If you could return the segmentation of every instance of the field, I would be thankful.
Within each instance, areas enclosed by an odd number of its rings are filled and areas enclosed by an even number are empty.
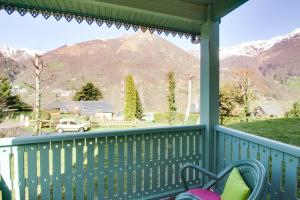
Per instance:
[[[226,125],[227,127],[254,134],[260,136],[275,140],[300,147],[300,119],[299,119],[277,118],[275,119],[270,119],[258,121],[238,123],[234,124]]]

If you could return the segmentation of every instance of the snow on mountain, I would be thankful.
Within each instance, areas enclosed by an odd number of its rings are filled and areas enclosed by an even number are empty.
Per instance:
[[[263,51],[267,50],[274,46],[276,44],[285,40],[287,40],[294,37],[295,36],[300,34],[300,28],[299,28],[294,31],[286,35],[279,36],[272,38],[268,40],[262,40],[247,42],[243,43],[230,47],[220,48],[220,59],[224,59],[233,56],[245,56],[252,57],[257,55]]]
[[[30,49],[22,48],[19,49],[10,47],[6,45],[0,45],[0,53],[4,56],[11,58],[12,58],[18,61],[27,59],[35,55],[36,54],[43,54],[44,52],[38,50],[34,50]]]

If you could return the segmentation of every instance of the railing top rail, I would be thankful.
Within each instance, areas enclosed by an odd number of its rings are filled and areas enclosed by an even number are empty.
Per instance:
[[[217,125],[219,126],[215,126],[215,130],[222,132],[226,134],[231,135],[238,138],[247,140],[251,142],[256,143],[263,146],[289,154],[298,157],[300,157],[300,148],[298,147],[287,144],[273,140],[250,134],[245,132],[221,126]]]
[[[79,133],[65,133],[49,135],[35,136],[14,137],[12,138],[1,138],[0,141],[0,147],[11,146],[31,144],[44,143],[59,141],[68,140],[73,140],[93,138],[112,136],[122,136],[138,134],[157,133],[167,131],[171,132],[182,131],[186,131],[203,129],[206,127],[203,125],[191,125],[187,126],[167,126],[147,128],[123,129],[125,130],[107,130],[99,132]]]

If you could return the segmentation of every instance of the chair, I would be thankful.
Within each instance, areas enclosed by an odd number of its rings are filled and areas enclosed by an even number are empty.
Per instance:
[[[238,169],[245,182],[249,188],[251,193],[248,200],[257,200],[262,199],[263,194],[265,189],[266,182],[267,180],[266,171],[264,167],[259,161],[255,160],[242,160],[230,165],[218,174],[212,173],[194,164],[188,163],[183,166],[181,170],[181,178],[186,192],[177,195],[176,200],[184,200],[182,199],[189,200],[187,199],[194,200],[199,199],[204,200],[208,199],[209,200],[215,200],[221,199],[220,194],[224,186],[225,181],[228,175],[235,166]],[[200,188],[193,189],[189,189],[185,175],[185,170],[190,168],[200,172],[204,175],[208,176],[210,179],[207,184]]]

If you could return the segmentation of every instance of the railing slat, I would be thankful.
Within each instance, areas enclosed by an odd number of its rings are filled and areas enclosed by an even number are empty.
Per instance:
[[[115,137],[109,137],[107,138],[108,152],[108,169],[107,173],[108,177],[108,197],[109,199],[113,199],[114,197],[115,192],[114,194],[115,187],[114,183],[115,173],[114,167],[115,163]]]
[[[57,200],[62,199],[62,184],[61,165],[61,153],[62,143],[60,142],[54,142],[51,144],[52,154],[52,164],[53,168],[52,181],[53,195],[53,199]]]
[[[202,161],[202,135],[200,131],[196,131],[195,136],[195,153],[197,160],[195,162],[196,165],[203,167],[202,164],[201,159]],[[196,180],[196,184],[202,184],[203,178],[202,174],[200,173],[196,173],[195,176]],[[178,158],[176,154],[175,157],[177,157]],[[179,177],[179,172],[178,175]]]
[[[166,161],[165,163],[166,157],[166,135],[164,132],[160,137],[160,159],[159,163],[160,173],[160,191],[165,191],[166,181],[165,182],[166,170]]]
[[[181,152],[181,160],[182,164],[186,163],[188,161],[187,159],[188,153],[187,151],[188,147],[188,143],[187,136],[188,136],[186,132],[184,132],[180,135],[182,135],[182,139]],[[185,173],[185,177],[187,177],[188,172],[186,169]]]
[[[240,146],[241,150],[240,151],[240,155],[242,160],[250,158],[248,156],[249,145],[249,142],[246,140],[242,140],[241,138],[240,142]]]
[[[258,154],[258,146],[260,145],[251,142],[250,141],[249,146],[250,159],[258,159],[258,156],[257,158]]]
[[[95,166],[94,161],[95,143],[95,139],[88,139],[86,140],[87,152],[87,168],[86,172],[87,182],[86,181],[87,187],[87,199],[94,199],[95,189],[94,172],[94,168]]]
[[[232,163],[232,137],[227,135],[225,138],[225,159],[226,165],[228,165]]]
[[[152,193],[156,193],[158,189],[158,182],[160,175],[158,169],[158,164],[159,156],[158,158],[159,146],[159,134],[155,133],[153,135],[152,133],[153,149],[153,154],[152,159],[153,163],[152,172]]]
[[[29,145],[26,147],[26,151],[28,156],[28,174],[27,185],[29,192],[29,199],[32,200],[37,199],[37,178],[37,145]]]
[[[188,156],[189,154],[188,161],[190,163],[195,163],[193,162],[193,158],[192,156],[194,153],[193,138],[193,132],[188,132]],[[191,185],[193,185],[194,181],[192,180],[194,180],[193,176],[194,172],[194,170],[190,169],[188,172],[189,176],[188,177],[190,184]]]
[[[175,140],[174,144],[173,149],[175,149],[175,156],[177,165],[176,163],[175,166],[175,172],[174,170],[175,176],[175,185],[176,183],[175,187],[177,190],[180,186],[181,188],[181,184],[178,183],[181,183],[180,170],[181,167],[183,163],[181,162],[180,155],[181,144],[180,141],[180,134],[177,132],[174,138]]]
[[[118,146],[118,169],[119,169],[117,173],[118,181],[118,197],[123,199],[124,197],[125,199],[124,188],[124,181],[125,163],[124,145],[125,143],[125,136],[120,136],[117,138]]]
[[[150,171],[151,167],[150,163],[151,163],[150,157],[151,153],[150,151],[151,139],[151,135],[146,135],[144,139],[145,143],[144,161],[143,163],[144,169],[144,176],[143,174],[144,180],[144,184],[143,188],[144,188],[143,194],[145,194],[142,196],[148,196],[151,191],[151,182],[153,178],[153,177],[150,176]]]
[[[281,200],[281,187],[282,169],[283,153],[276,150],[271,150],[272,164],[272,168],[271,187],[270,194],[272,200]]]
[[[218,172],[222,171],[224,169],[225,165],[225,138],[226,136],[222,133],[218,133],[218,135],[217,135],[219,140],[218,143],[219,143],[218,146],[218,156],[217,154],[218,158],[217,162],[218,168]]]
[[[126,184],[127,184],[126,189],[126,198],[128,199],[132,199],[133,197],[133,190],[134,186],[133,173],[134,167],[133,160],[133,156],[134,152],[133,151],[134,135],[131,135],[126,137],[127,149],[127,154],[126,171],[126,175],[127,179]]]
[[[298,176],[297,172],[297,168],[299,165],[299,158],[287,154],[284,155],[285,167],[285,182],[284,191],[282,199],[287,200],[293,200],[295,197],[296,192],[297,194],[297,176]]]
[[[73,194],[73,181],[74,177],[73,170],[73,165],[72,161],[73,157],[73,141],[71,140],[66,140],[68,141],[64,141],[63,145],[64,149],[64,184],[65,194],[64,192],[65,199],[73,199],[74,195]]]
[[[13,147],[14,157],[14,168],[18,170],[15,170],[15,181],[16,181],[14,185],[15,185],[15,194],[16,194],[15,198],[18,199],[25,199],[25,183],[24,164],[24,155],[25,149],[23,145],[21,146],[19,146]],[[3,161],[2,158],[1,161]]]
[[[270,173],[269,167],[269,163],[270,153],[271,153],[269,148],[263,146],[259,146],[259,151],[258,149],[259,153],[260,161],[264,166],[266,170],[267,174],[267,182],[264,194],[264,198],[262,199],[267,199],[268,194],[269,192],[270,186],[269,179],[270,181],[269,177]]]
[[[39,147],[40,155],[40,175],[39,180],[41,187],[41,199],[45,199],[45,200],[50,198],[50,183],[49,164],[49,156],[50,144],[48,143],[40,144],[39,143],[38,149]]]
[[[77,140],[75,141],[76,153],[76,157],[75,174],[75,178],[76,188],[75,186],[76,194],[76,199],[80,199],[79,200],[84,198],[84,178],[83,165],[84,159],[83,161],[83,156],[84,140]]]
[[[167,157],[168,161],[167,166],[167,171],[168,175],[167,177],[167,181],[166,185],[167,185],[166,189],[168,190],[172,190],[174,188],[173,181],[173,177],[174,173],[173,168],[173,163],[172,161],[174,157],[173,154],[173,147],[174,133],[168,133],[167,138]]]
[[[136,188],[135,197],[137,198],[141,198],[142,196],[142,169],[142,155],[143,151],[142,146],[142,135],[136,135],[135,138],[136,147],[135,154],[136,155],[135,158],[135,178]]]
[[[105,170],[105,148],[106,138],[98,138],[97,142],[98,148],[98,157],[97,176],[97,193],[98,199],[103,198],[101,197],[105,198]]]
[[[235,162],[239,160],[240,158],[240,144],[239,139],[235,138],[232,138],[232,162]]]

